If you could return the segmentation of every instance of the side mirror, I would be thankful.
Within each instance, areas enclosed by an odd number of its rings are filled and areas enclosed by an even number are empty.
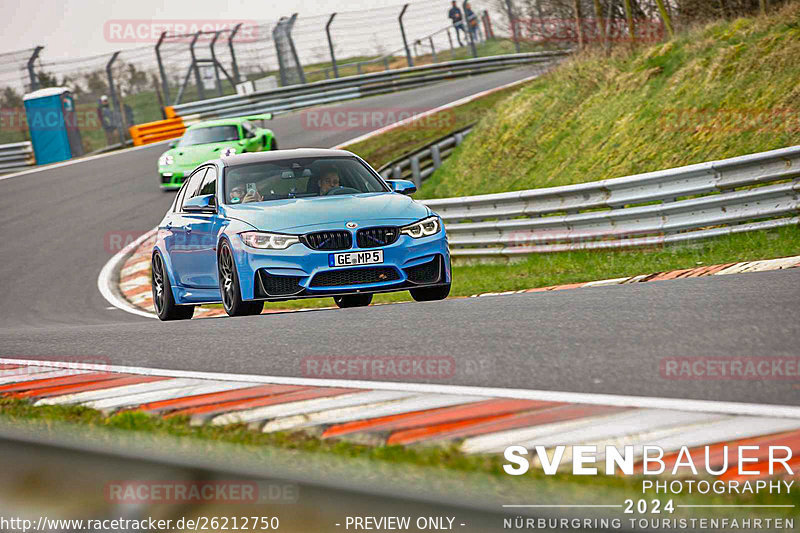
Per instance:
[[[186,201],[183,205],[183,210],[187,212],[198,213],[212,213],[216,212],[216,205],[215,196],[211,194],[194,197]]]
[[[387,180],[387,182],[390,186],[394,192],[406,195],[410,195],[417,191],[416,185],[412,182],[408,180]]]
[[[173,140],[171,141],[170,141],[169,145],[168,145],[170,149],[174,148],[177,146],[178,142],[178,140]]]

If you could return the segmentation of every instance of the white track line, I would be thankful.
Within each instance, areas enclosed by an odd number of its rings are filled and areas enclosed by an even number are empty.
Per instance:
[[[118,267],[139,245],[157,232],[157,228],[154,228],[127,245],[113,256],[103,267],[100,272],[97,279],[97,285],[98,289],[105,299],[112,305],[117,308],[130,313],[149,318],[158,319],[157,315],[143,310],[132,305],[119,294],[118,290],[115,286],[116,282],[116,278],[115,273]]]
[[[29,174],[70,166],[125,153],[141,150],[170,142],[170,140],[167,140],[140,146],[136,146],[119,150],[112,151],[101,154],[94,155],[46,165],[2,176],[0,176],[0,181]]]
[[[800,406],[760,404],[718,401],[618,395],[488,387],[434,384],[305,378],[175,370],[113,365],[4,358],[0,358],[0,363],[124,373],[141,375],[242,382],[264,384],[281,384],[324,387],[336,387],[375,390],[389,390],[422,393],[433,393],[534,400],[542,401],[643,408],[666,409],[740,415],[765,416],[783,418],[800,419]]]

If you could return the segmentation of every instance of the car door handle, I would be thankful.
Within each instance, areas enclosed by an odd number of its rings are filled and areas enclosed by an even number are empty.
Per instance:
[[[192,230],[191,225],[192,224],[187,224],[185,227],[185,232],[187,233],[191,233]]]

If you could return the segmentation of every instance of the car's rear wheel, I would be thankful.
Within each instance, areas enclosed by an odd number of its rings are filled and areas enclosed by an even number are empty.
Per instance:
[[[276,150],[278,149],[278,145],[276,140],[273,137],[270,141],[269,148],[267,148],[271,151]]]
[[[189,319],[193,316],[195,305],[177,305],[174,300],[168,275],[165,268],[163,259],[160,253],[156,252],[153,256],[151,263],[151,284],[153,296],[154,308],[159,319],[163,321]]]
[[[373,294],[358,294],[354,295],[334,296],[334,301],[339,308],[347,308],[369,306],[373,298]]]
[[[414,289],[409,290],[413,300],[420,302],[442,300],[448,297],[450,291],[451,285],[449,284],[439,286]]]
[[[245,301],[242,299],[238,275],[230,246],[226,241],[222,241],[219,248],[218,263],[218,274],[220,290],[224,309],[229,316],[243,316],[260,314],[263,309],[263,302],[259,301]]]

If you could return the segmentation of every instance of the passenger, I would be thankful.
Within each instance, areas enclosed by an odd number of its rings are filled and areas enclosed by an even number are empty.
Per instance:
[[[230,190],[230,203],[243,203],[258,202],[263,200],[263,197],[256,191],[245,192],[245,186],[237,185]]]

